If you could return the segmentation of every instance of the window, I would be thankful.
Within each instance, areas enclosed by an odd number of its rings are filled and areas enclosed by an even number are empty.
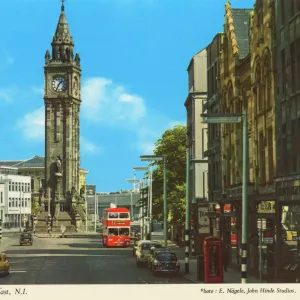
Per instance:
[[[259,142],[260,162],[259,160],[260,164],[259,168],[260,170],[260,184],[265,184],[266,180],[265,160],[265,140],[263,132],[261,131],[259,134]]]
[[[12,187],[10,186],[12,186],[10,181],[9,184],[9,191],[13,190],[12,189]]]
[[[292,120],[291,129],[292,148],[292,150],[291,148],[292,154],[290,158],[291,160],[291,168],[292,172],[297,172],[297,163],[298,155],[297,149],[298,147],[297,142],[297,120]]]
[[[109,228],[108,231],[108,235],[111,236],[118,236],[118,228]]]
[[[122,236],[129,236],[129,228],[119,228],[119,235]]]
[[[21,191],[21,183],[19,181],[18,186],[18,191]]]
[[[14,190],[15,186],[13,181],[12,186],[12,191],[16,190],[15,189]]]
[[[34,190],[34,179],[31,179],[31,190]]]
[[[129,219],[129,214],[127,213],[119,213],[119,218],[122,219]]]
[[[118,217],[118,213],[111,212],[108,214],[108,218],[111,219],[117,219]]]
[[[285,12],[284,7],[285,9],[285,4],[286,0],[281,0],[280,10],[281,14],[281,24],[282,26],[285,22]]]
[[[1,191],[0,195],[1,203],[3,203],[3,192]]]
[[[282,83],[282,92],[284,96],[286,93],[286,75],[285,64],[286,66],[285,61],[285,50],[284,48],[281,52],[281,67]]]
[[[272,137],[273,132],[272,128],[268,128],[267,134],[268,142],[268,161],[269,177],[269,181],[273,176],[274,178],[274,172],[273,149],[273,135]]]
[[[295,92],[296,86],[296,65],[295,48],[295,43],[292,43],[290,46],[291,65],[291,88],[292,92]]]
[[[298,38],[295,43],[295,51],[296,55],[295,62],[295,69],[296,69],[295,73],[296,89],[299,90],[300,90],[300,38]],[[299,6],[300,6],[300,1],[298,0]],[[299,8],[300,11],[300,7]]]
[[[22,183],[21,190],[23,193],[24,191],[24,183]]]

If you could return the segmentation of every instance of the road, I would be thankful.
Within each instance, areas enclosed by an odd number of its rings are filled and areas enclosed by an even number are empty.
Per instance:
[[[132,255],[132,248],[103,248],[99,237],[77,238],[42,238],[34,237],[33,246],[20,246],[18,240],[18,236],[11,236],[3,239],[0,247],[0,251],[6,253],[11,265],[11,272],[9,276],[1,278],[1,284],[5,285],[16,284],[164,284],[191,283],[183,278],[184,265],[181,266],[181,274],[174,276],[167,274],[155,276],[146,268],[138,268]]]

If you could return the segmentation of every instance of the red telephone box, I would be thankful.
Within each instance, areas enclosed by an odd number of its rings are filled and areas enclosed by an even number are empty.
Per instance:
[[[220,238],[219,237],[215,237],[211,236],[213,237],[206,237],[204,240],[204,283],[224,283],[223,274],[222,250],[222,242]]]

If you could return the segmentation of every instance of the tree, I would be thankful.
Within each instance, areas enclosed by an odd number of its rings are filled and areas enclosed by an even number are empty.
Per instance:
[[[186,126],[178,126],[172,127],[174,128],[165,131],[162,136],[155,144],[154,154],[158,155],[165,154],[166,156],[167,182],[167,201],[168,213],[171,223],[184,222],[185,213],[186,173]],[[159,220],[163,220],[163,200],[164,196],[163,185],[163,161],[159,161],[152,164],[157,167],[153,172],[153,196],[152,194],[153,202],[153,218]]]

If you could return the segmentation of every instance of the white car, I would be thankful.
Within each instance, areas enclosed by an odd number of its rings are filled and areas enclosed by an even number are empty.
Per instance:
[[[156,245],[161,243],[149,240],[140,240],[137,245],[136,248],[135,252],[136,260],[136,264],[139,268],[141,265],[142,264],[147,264],[148,262],[148,257],[150,254],[150,248]]]

